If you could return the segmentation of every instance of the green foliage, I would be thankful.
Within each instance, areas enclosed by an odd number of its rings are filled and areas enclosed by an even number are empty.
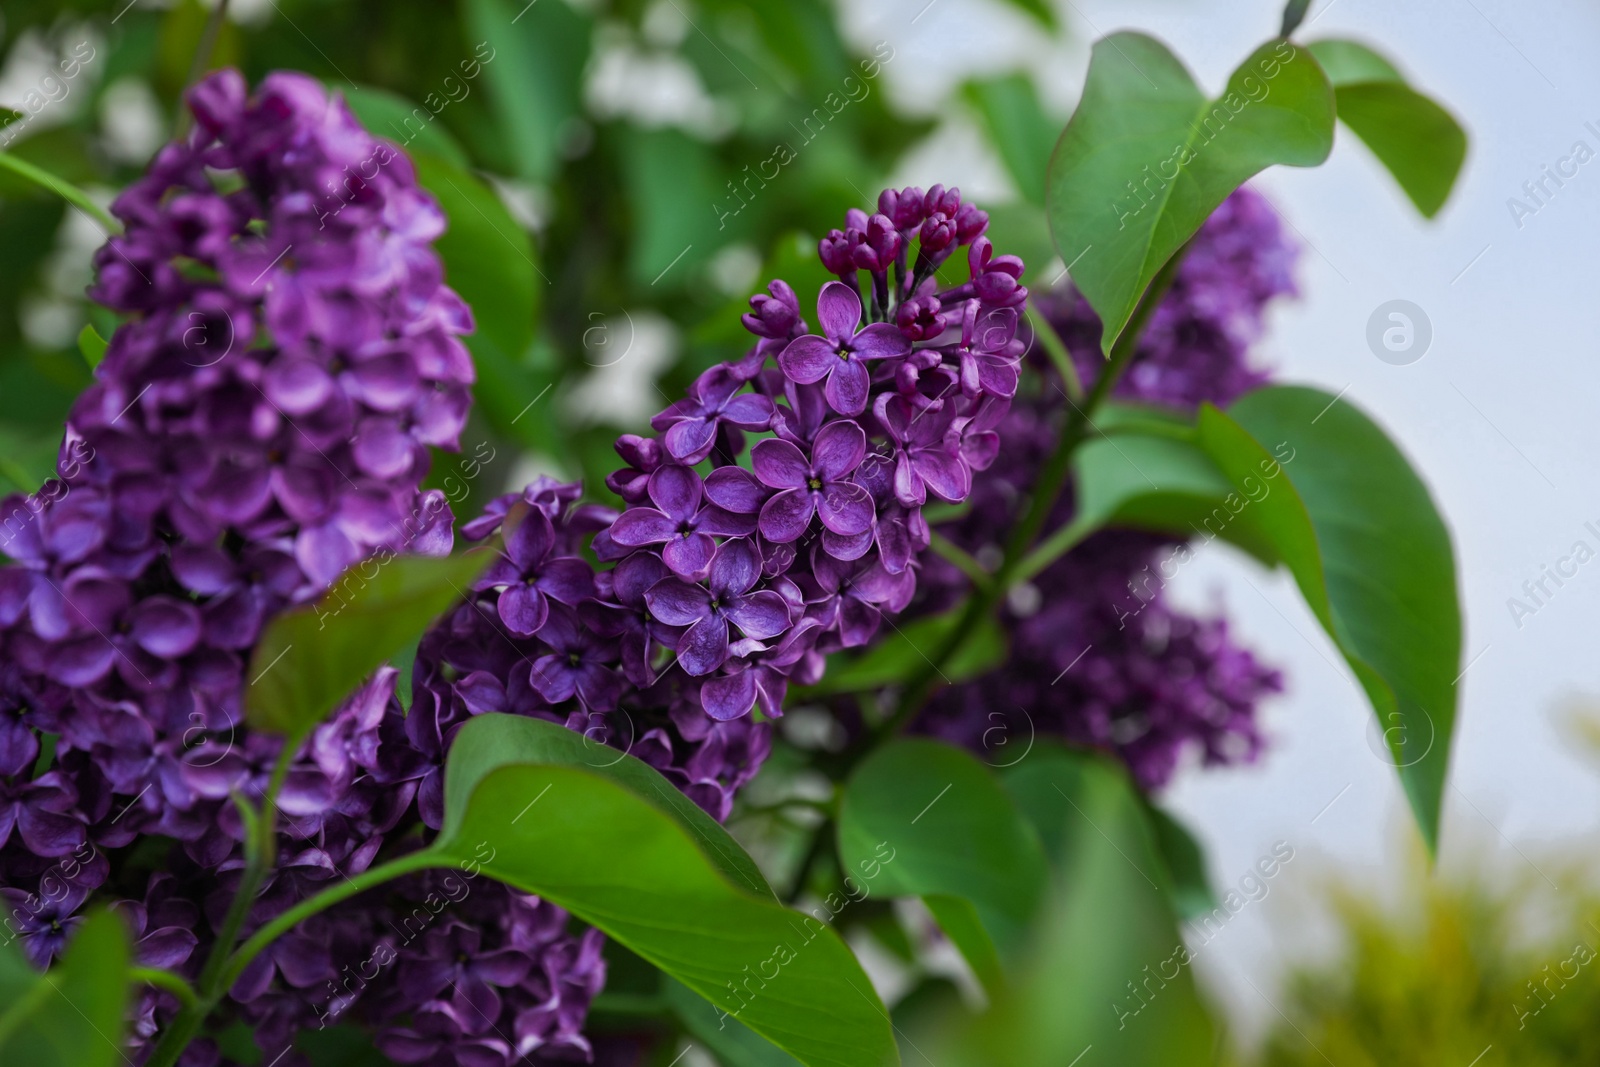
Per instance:
[[[1378,157],[1424,217],[1432,218],[1445,203],[1466,157],[1467,137],[1460,125],[1441,105],[1411,88],[1388,60],[1356,41],[1324,40],[1308,44],[1308,49],[1323,67],[1335,89],[1338,116]]]
[[[92,324],[86,324],[78,334],[78,345],[86,363],[91,370],[95,369],[103,359],[109,343],[97,333]]]
[[[1169,895],[1173,910],[1179,919],[1188,920],[1215,910],[1218,901],[1207,874],[1203,849],[1187,827],[1173,816],[1151,804],[1147,804],[1146,813],[1154,833],[1157,848],[1170,886]]]
[[[1045,177],[1050,155],[1060,124],[1046,113],[1032,82],[1025,74],[1016,73],[1000,77],[969,82],[962,93],[982,117],[988,134],[1019,191],[1028,203],[1043,206],[1045,198]],[[1025,262],[1042,267],[1049,257],[1030,259],[1024,256]]]
[[[1212,407],[1202,409],[1199,425],[1201,443],[1246,500],[1261,491],[1262,477],[1278,460],[1292,493],[1268,492],[1242,510],[1275,545],[1310,607],[1349,663],[1372,704],[1423,837],[1430,847],[1436,846],[1441,802],[1454,725],[1462,627],[1451,538],[1426,487],[1388,436],[1359,409],[1345,401],[1306,387],[1269,387],[1245,396],[1224,414]],[[1274,459],[1267,446],[1291,451]]]
[[[370,673],[408,645],[451,604],[462,597],[474,578],[492,557],[486,550],[454,557],[378,556],[352,567],[316,603],[282,613],[269,622],[253,652],[245,693],[246,719],[252,726],[298,739],[329,715]]]
[[[1557,877],[1562,888],[1554,893],[1534,872],[1506,884],[1501,870],[1439,878],[1430,874],[1419,856],[1406,865],[1406,891],[1399,902],[1382,902],[1335,874],[1321,897],[1337,932],[1336,952],[1317,963],[1297,966],[1288,977],[1286,993],[1273,995],[1283,1014],[1249,1062],[1256,1067],[1323,1067],[1329,1060],[1344,1067],[1386,1067],[1390,1064],[1473,1064],[1477,1067],[1573,1067],[1600,1062],[1600,1032],[1593,1024],[1600,1007],[1600,933],[1600,906],[1590,876]],[[1538,932],[1530,938],[1525,921],[1530,913],[1539,915]],[[1540,857],[1541,870],[1557,871],[1558,858]]]
[[[545,898],[595,926],[810,1066],[875,1067],[897,1061],[886,1015],[860,965],[832,929],[732,883],[684,825],[682,808],[667,809],[589,768],[529,762],[547,752],[522,741],[537,724],[519,716],[480,715],[464,726],[452,745],[446,769],[445,824],[430,854],[447,864],[479,864],[485,874]],[[537,818],[522,818],[536,803],[542,805]]]
[[[826,673],[815,685],[796,692],[808,698],[839,693],[876,690],[905,678],[917,666],[927,662],[925,649],[937,647],[954,629],[961,615],[961,607],[940,615],[923,617],[902,625],[889,621],[887,630],[863,653],[852,657],[842,652],[830,657]],[[1004,632],[993,619],[985,619],[970,631],[962,644],[942,668],[942,679],[952,683],[979,677],[1006,661],[1007,647]]]
[[[1214,1061],[1212,1025],[1198,998],[1166,892],[1160,886],[1161,860],[1139,796],[1123,771],[1099,759],[1040,744],[1028,758],[1004,773],[1004,783],[1033,825],[1053,863],[1049,901],[1029,935],[1029,958],[1011,992],[978,1018],[953,1018],[948,1010],[930,1033],[914,1037],[941,1050],[938,1063],[977,1067],[1061,1067],[1089,1054],[1099,1063],[1209,1066]]]
[[[839,810],[838,849],[845,874],[874,894],[953,898],[928,901],[943,927],[996,996],[1000,994],[997,959],[1016,959],[1046,889],[1046,861],[1038,838],[988,768],[964,750],[929,740],[903,740],[882,747],[860,765],[849,781]],[[884,847],[892,850],[893,861],[884,861]],[[870,870],[878,876],[863,882]]]
[[[13,939],[0,945],[0,1063],[44,1067],[107,1067],[124,1062],[120,1039],[130,991],[128,976],[130,949],[128,935],[121,918],[104,908],[93,911],[81,924],[61,960],[43,975],[31,968]]]
[[[1234,72],[1222,97],[1208,101],[1181,62],[1160,42],[1139,33],[1121,32],[1096,42],[1082,98],[1051,159],[1046,201],[1054,240],[1076,283],[1106,323],[1101,343],[1108,354],[1146,288],[1170,257],[1189,240],[1215,208],[1242,183],[1271,164],[1314,166],[1325,160],[1332,146],[1335,111],[1333,91],[1319,65],[1301,48],[1281,39],[1262,46]]]

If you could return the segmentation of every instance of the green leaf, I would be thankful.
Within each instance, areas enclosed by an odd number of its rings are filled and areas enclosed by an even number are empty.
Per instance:
[[[7,152],[0,152],[0,169],[6,169],[55,194],[79,210],[112,234],[120,233],[122,229],[120,222],[97,204],[81,189],[59,178],[40,167]]]
[[[1288,0],[1283,12],[1279,36],[1285,38],[1290,37],[1299,27],[1308,11],[1310,0]]]
[[[505,0],[465,0],[466,31],[481,42],[476,49],[494,110],[520,175],[536,182],[548,182],[559,168],[561,144],[571,122],[580,117],[582,75],[590,53],[591,21],[568,3],[510,3]]]
[[[1006,0],[1010,5],[1020,11],[1031,16],[1047,29],[1055,30],[1058,25],[1053,7],[1047,0]]]
[[[594,926],[811,1067],[872,1067],[897,1062],[887,1016],[861,966],[832,929],[731,882],[676,817],[595,769],[531,764],[507,738],[530,727],[532,719],[484,714],[465,724],[453,743],[446,767],[444,828],[430,852],[444,864],[475,866],[496,879],[541,896]]]
[[[631,219],[629,269],[636,284],[663,294],[682,290],[692,278],[692,268],[703,263],[740,228],[737,222],[723,218],[723,212],[741,211],[742,200],[720,187],[710,147],[677,129],[628,129],[623,142],[623,177]],[[747,195],[762,196],[759,191]]]
[[[479,407],[497,431],[531,448],[543,445],[549,418],[521,418],[552,382],[550,374],[537,375],[527,361],[534,344],[543,278],[538,277],[537,254],[527,231],[511,216],[494,192],[476,177],[439,157],[420,152],[414,155],[419,182],[436,197],[448,220],[448,229],[434,244],[445,265],[446,281],[472,308],[476,330],[464,339],[473,356],[479,379],[473,391]]]
[[[1271,164],[1311,166],[1321,163],[1331,151],[1335,113],[1333,91],[1319,65],[1303,50],[1285,40],[1266,43],[1233,73],[1223,97],[1209,103],[1179,60],[1159,42],[1142,34],[1121,32],[1095,43],[1082,100],[1060,139],[1050,165],[1046,202],[1055,243],[1075,282],[1104,320],[1103,346],[1108,353],[1152,279],[1224,199],[1249,178]]]
[[[832,657],[822,678],[816,685],[795,690],[797,699],[807,699],[839,693],[874,690],[903,680],[926,661],[927,650],[938,647],[963,614],[960,606],[944,614],[919,618],[903,625],[886,618],[884,630],[865,653],[850,660],[840,653]],[[1007,654],[1006,636],[997,623],[987,617],[972,630],[942,669],[942,677],[950,684],[979,677],[1004,662]]]
[[[342,87],[336,81],[331,88],[341,93],[356,116],[366,128],[376,135],[390,140],[411,154],[426,153],[464,170],[469,164],[466,153],[430,109],[387,90],[368,86]]]
[[[1388,60],[1358,42],[1346,40],[1322,40],[1306,46],[1326,73],[1335,90],[1338,116],[1375,154],[1424,217],[1433,218],[1447,199],[1460,172],[1467,149],[1467,135],[1453,116],[1435,101],[1411,88]]]
[[[1160,883],[1160,863],[1141,800],[1122,769],[1106,761],[1045,743],[1004,775],[1005,785],[1032,821],[1053,860],[1051,899],[1030,934],[1030,960],[1010,994],[974,1023],[947,1029],[939,1063],[964,1067],[1058,1067],[1072,1063],[1210,1065],[1214,1056],[1212,1026],[1199,1000],[1183,943]]]
[[[466,339],[470,348],[479,339],[488,341],[509,359],[521,359],[532,340],[538,305],[535,254],[529,235],[510,215],[493,191],[479,179],[440,157],[423,152],[413,153],[420,183],[437,199],[448,220],[447,230],[434,244],[445,265],[445,280],[471,307],[477,330]]]
[[[582,731],[537,719],[503,715],[477,717],[488,725],[474,726],[463,760],[495,758],[503,763],[552,764],[587,769],[622,786],[673,817],[718,870],[732,883],[760,897],[777,899],[755,862],[721,825],[649,765],[603,742],[609,732],[621,730],[628,745],[638,738],[626,736],[633,728],[630,721],[619,727],[615,718],[592,713],[588,728]],[[452,745],[452,752],[462,743],[459,739]]]
[[[1428,848],[1436,847],[1441,801],[1455,716],[1462,625],[1451,537],[1428,491],[1398,448],[1371,419],[1348,402],[1311,388],[1280,386],[1258,390],[1237,401],[1226,414],[1208,405],[1202,408],[1198,428],[1202,445],[1241,493],[1276,452],[1293,493],[1267,492],[1247,509],[1289,568],[1307,602],[1353,670],[1373,706]]]
[[[80,351],[91,371],[98,367],[103,358],[108,347],[108,341],[100,336],[91,324],[86,324],[79,333],[77,340]]]
[[[1046,881],[1046,860],[1038,838],[989,769],[966,751],[935,741],[911,738],[885,746],[866,759],[850,778],[840,806],[838,840],[840,863],[865,893],[925,897],[944,929],[995,996],[1000,993],[998,961],[1015,959],[1023,946],[1025,933],[1040,904]]]
[[[1174,911],[1180,919],[1189,920],[1217,908],[1217,898],[1207,875],[1203,849],[1185,825],[1160,808],[1147,804],[1146,813],[1154,832],[1156,845],[1168,878],[1168,893]]]
[[[254,727],[298,738],[322,720],[378,667],[400,652],[447,608],[464,596],[471,582],[492,557],[492,551],[481,550],[453,557],[377,556],[352,567],[315,603],[280,614],[269,623],[253,654],[245,693],[246,719]]]
[[[666,997],[674,1012],[690,1034],[713,1052],[722,1067],[798,1067],[800,1061],[776,1046],[732,1016],[727,1016],[705,999],[681,983],[669,978],[663,983]]]
[[[987,133],[1022,196],[1032,204],[1043,205],[1045,197],[1045,177],[1059,125],[1046,113],[1031,79],[1021,72],[995,78],[968,82],[962,93],[982,117]],[[1000,246],[1000,251],[1011,252],[1015,250]],[[1045,260],[1038,260],[1037,265],[1043,267]]]
[[[97,909],[80,925],[60,962],[42,975],[30,968],[13,940],[0,945],[0,1063],[44,1067],[107,1067],[125,1062],[121,1044],[130,988],[126,975],[130,964],[129,940],[122,920],[108,909]]]

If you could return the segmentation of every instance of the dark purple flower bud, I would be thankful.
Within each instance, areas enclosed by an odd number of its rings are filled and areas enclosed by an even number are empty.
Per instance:
[[[930,294],[911,299],[900,304],[896,311],[896,323],[903,335],[911,342],[931,340],[942,334],[946,327],[945,317],[941,313],[941,302],[937,296]]]
[[[784,341],[807,330],[802,317],[797,296],[786,281],[774,280],[768,284],[768,294],[756,294],[750,298],[751,313],[747,313],[740,319],[749,331],[759,337]]]
[[[920,225],[926,214],[924,206],[925,194],[922,189],[909,186],[902,190],[887,189],[880,193],[878,201],[878,209],[881,214],[888,217],[897,229],[904,231],[912,229]]]

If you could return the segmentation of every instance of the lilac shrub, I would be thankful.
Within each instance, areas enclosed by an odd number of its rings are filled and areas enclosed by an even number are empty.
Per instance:
[[[999,617],[1010,641],[1004,666],[978,680],[942,689],[918,719],[918,727],[1005,763],[1024,750],[1029,736],[1051,736],[1109,751],[1128,764],[1139,784],[1149,790],[1167,783],[1186,751],[1196,751],[1207,764],[1253,759],[1263,744],[1255,712],[1263,698],[1282,689],[1280,676],[1230,639],[1226,620],[1191,617],[1165,602],[1159,568],[1179,542],[1167,536],[1111,529],[1093,535],[1008,597]],[[1267,380],[1248,360],[1249,347],[1260,335],[1266,306],[1275,298],[1296,292],[1290,273],[1295,253],[1270,205],[1258,195],[1242,189],[1228,198],[1196,235],[1112,396],[1192,412],[1203,400],[1224,405]],[[943,535],[979,557],[1003,544],[1015,506],[1053,450],[1067,403],[1059,377],[1043,358],[1029,357],[1042,386],[1017,400],[996,426],[999,458],[974,490],[970,512],[937,528]],[[1082,297],[1070,289],[1040,300],[1039,307],[1062,338],[1086,387],[1102,369],[1100,320]],[[917,613],[948,608],[968,584],[955,566],[930,558]],[[1051,528],[1071,520],[1070,492],[1051,515]]]
[[[0,887],[17,941],[41,968],[58,956],[91,900],[110,902],[127,918],[140,963],[197,979],[244,873],[246,827],[231,796],[259,804],[282,742],[242,723],[250,655],[271,618],[324,592],[354,563],[453,549],[453,518],[441,492],[420,490],[433,449],[457,449],[471,400],[470,311],[446,285],[433,242],[446,222],[402,153],[363,130],[343,102],[300,74],[270,74],[252,94],[236,71],[211,74],[188,97],[196,124],[112,205],[126,229],[97,253],[94,298],[123,316],[92,385],[72,407],[51,491],[0,503],[7,564],[0,570]],[[983,212],[938,187],[885,191],[873,216],[854,210],[818,249],[837,280],[817,295],[818,334],[809,332],[797,294],[781,280],[750,301],[750,353],[709,371],[651,423],[659,437],[621,437],[622,466],[606,480],[626,509],[581,503],[581,487],[543,479],[496,500],[461,529],[468,542],[497,538],[498,558],[418,643],[409,709],[396,696],[397,669],[384,667],[309,736],[276,799],[281,829],[274,866],[245,918],[245,935],[324,888],[426,844],[441,824],[443,769],[453,735],[472,714],[509,711],[562,723],[594,740],[597,764],[628,752],[655,767],[718,820],[766,758],[789,681],[816,681],[830,652],[863,646],[915,595],[929,501],[962,502],[996,454],[998,426],[1016,390],[1022,262],[990,249]],[[330,1025],[361,1025],[393,1061],[434,1066],[590,1058],[586,1010],[606,978],[601,936],[546,902],[487,880],[474,865],[404,877],[304,920],[246,966],[210,1023],[246,1025],[266,1063],[305,1067],[296,1035]],[[180,1006],[172,994],[147,987],[135,1005],[129,1056],[142,1063]],[[185,1067],[232,1062],[205,1036],[184,1051]],[[942,283],[939,269],[964,247],[966,280]]]

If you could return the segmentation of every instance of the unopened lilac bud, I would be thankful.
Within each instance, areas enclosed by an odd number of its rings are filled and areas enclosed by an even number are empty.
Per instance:
[[[806,329],[801,316],[797,295],[787,282],[775,279],[768,285],[768,294],[753,294],[749,302],[753,312],[744,314],[741,320],[748,331],[759,337],[777,340],[785,340]]]
[[[931,294],[909,300],[901,304],[896,311],[896,324],[907,339],[915,342],[934,339],[946,329],[946,319],[941,313],[941,303],[938,297]]]

